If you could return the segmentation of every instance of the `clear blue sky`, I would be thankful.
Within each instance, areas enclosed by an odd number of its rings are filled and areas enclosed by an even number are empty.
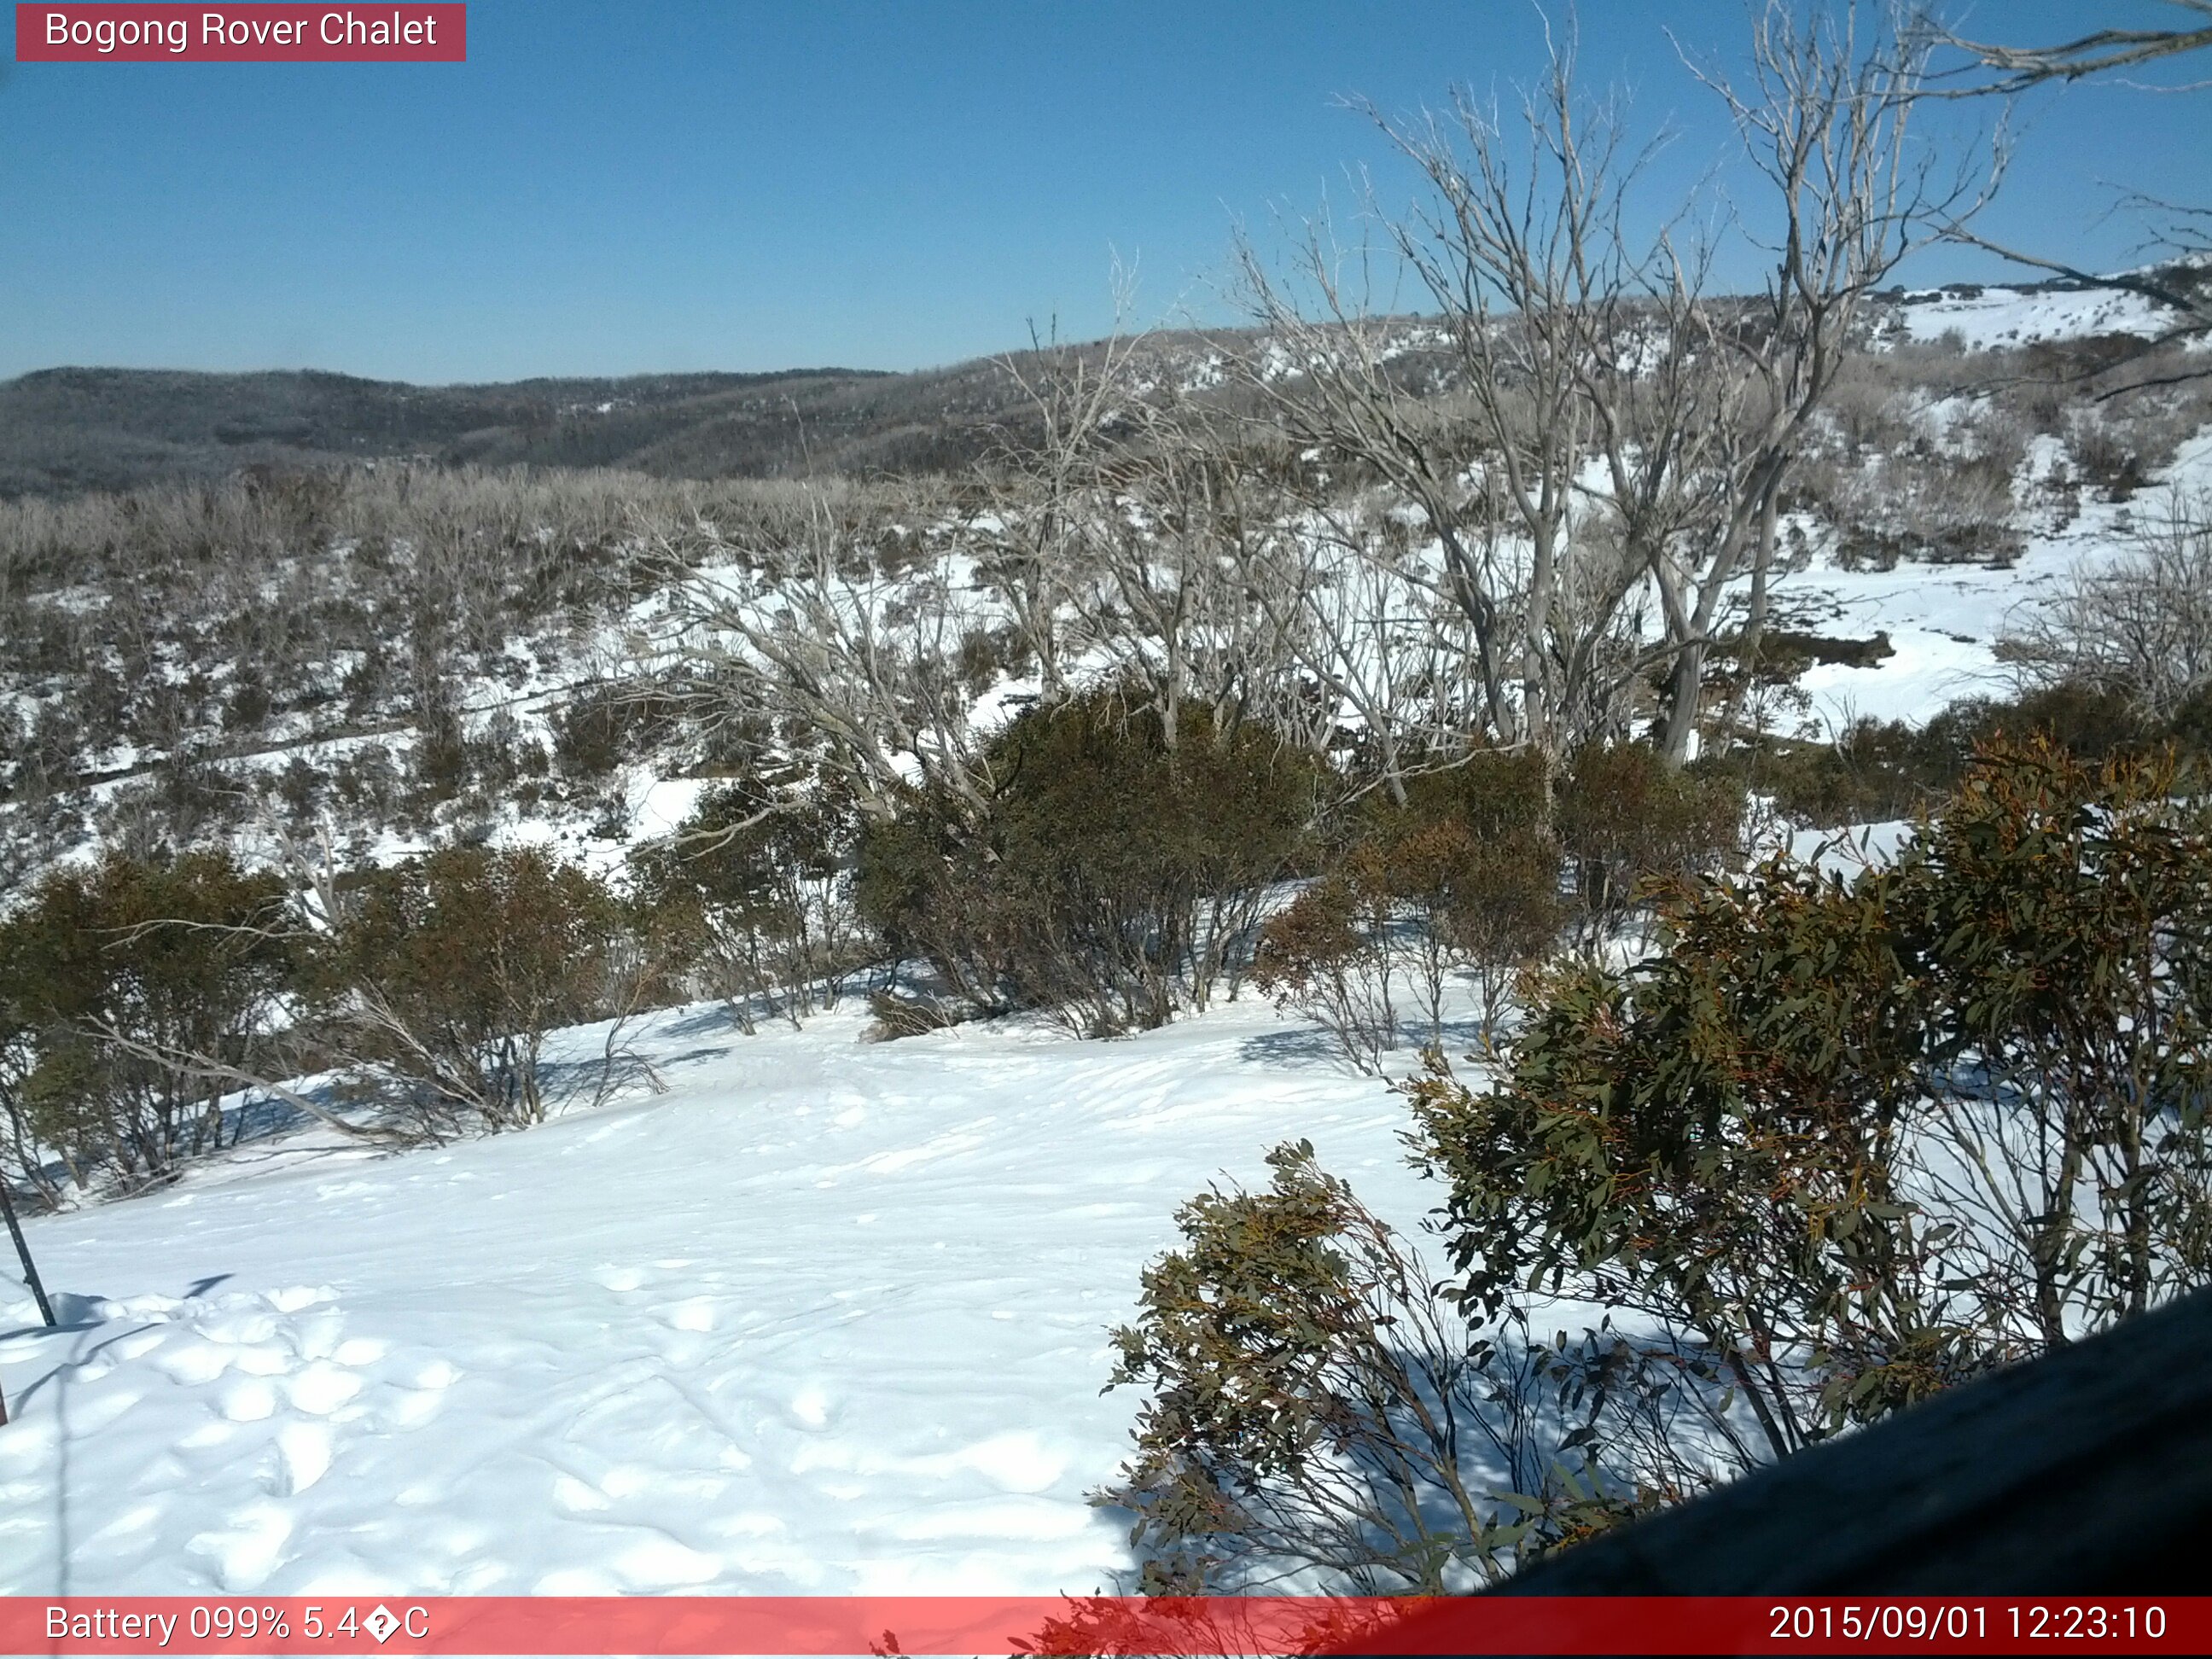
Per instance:
[[[959,360],[1018,343],[1032,319],[1085,337],[1107,325],[1110,250],[1138,261],[1147,320],[1186,305],[1209,319],[1231,223],[1344,196],[1346,167],[1379,159],[1373,134],[1334,100],[1358,94],[1396,111],[1529,76],[1541,62],[1541,24],[1529,0],[472,0],[465,65],[0,65],[0,376],[61,363],[222,368],[313,367],[419,381],[826,364],[900,368]],[[2086,86],[2038,97],[1990,234],[2090,263],[2124,263],[2136,233],[2097,219],[2113,185],[2212,199],[2212,94]],[[1579,13],[1587,77],[1629,84],[1638,118],[1680,131],[1656,178],[1662,185],[1711,167],[1727,146],[1711,99],[1682,73],[1664,30],[1692,46],[1733,53],[1746,32],[1740,0],[1583,0]],[[2112,21],[2160,22],[2188,15],[2151,0],[1986,0],[1970,24],[2005,40],[2056,40]],[[1954,249],[1922,262],[1921,281],[1990,274],[1989,261]]]

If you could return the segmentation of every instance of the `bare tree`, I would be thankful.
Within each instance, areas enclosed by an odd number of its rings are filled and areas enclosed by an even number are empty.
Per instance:
[[[940,505],[914,491],[880,502],[810,484],[792,510],[730,529],[702,522],[654,529],[651,539],[669,580],[669,610],[649,647],[706,731],[761,725],[824,744],[824,758],[851,782],[862,811],[886,818],[903,790],[918,778],[980,805],[988,791],[969,718],[975,692],[959,671],[961,647],[994,619],[985,595],[966,583],[931,534]]]
[[[2169,29],[2101,28],[2072,40],[2041,46],[2015,46],[1969,40],[1938,26],[1933,31],[1942,43],[1966,52],[1973,61],[1972,68],[1987,72],[1991,78],[1960,89],[1966,93],[2012,94],[2053,82],[2065,82],[2136,67],[2212,46],[2212,21],[2197,27]],[[2212,0],[2166,0],[2168,3],[2211,21]]]
[[[2130,552],[2100,568],[2075,568],[2047,601],[2018,611],[1996,649],[2031,684],[2087,684],[2121,695],[2154,719],[2168,720],[2193,696],[2212,684],[2212,498],[2174,494],[2161,515],[2137,522]]]
[[[1467,733],[1482,724],[1483,690],[1475,667],[1480,658],[1466,614],[1446,598],[1410,543],[1393,493],[1317,494],[1304,512],[1285,509],[1266,536],[1246,535],[1237,548],[1247,589],[1264,613],[1279,653],[1279,688],[1267,704],[1271,720],[1318,753],[1334,746],[1346,720],[1353,723],[1365,750],[1358,787],[1384,788],[1402,805],[1408,778],[1464,754]]]
[[[1674,658],[1657,746],[1673,761],[1686,756],[1698,716],[1704,672],[1725,596],[1741,575],[1751,582],[1740,654],[1747,667],[1764,629],[1783,489],[1804,447],[1811,419],[1832,389],[1870,295],[1914,250],[1966,224],[1994,190],[2003,150],[1945,152],[1919,145],[1913,119],[1925,94],[1929,43],[1881,14],[1806,12],[1769,0],[1753,17],[1750,74],[1739,81],[1709,65],[1692,69],[1726,104],[1748,160],[1764,183],[1763,205],[1748,217],[1746,233],[1776,260],[1761,299],[1741,315],[1705,307],[1708,337],[1733,356],[1738,383],[1723,393],[1729,452],[1721,458],[1724,510],[1690,561],[1654,565]]]
[[[1144,402],[1127,411],[1127,434],[1101,459],[1081,522],[1087,579],[1072,585],[1072,600],[1090,640],[1106,652],[1116,678],[1141,688],[1160,715],[1164,742],[1175,747],[1187,708],[1205,707],[1218,733],[1235,726],[1262,654],[1265,615],[1241,580],[1237,555],[1249,535],[1242,517],[1253,493],[1232,457],[1204,436],[1198,417],[1177,419],[1177,410]]]
[[[31,1291],[41,1319],[48,1328],[57,1328],[58,1322],[22,1233],[8,1180],[0,1176],[0,1212],[16,1252],[27,1286]],[[4,1395],[0,1395],[0,1426],[4,1426],[9,1419]]]
[[[1158,711],[1167,746],[1178,743],[1186,708],[1205,707],[1217,734],[1227,734],[1249,713],[1277,714],[1288,660],[1267,597],[1280,573],[1258,574],[1279,552],[1288,503],[1270,474],[1273,455],[1253,451],[1183,384],[1170,351],[1119,331],[1095,349],[1047,348],[1009,366],[1032,401],[1036,440],[1012,450],[997,469],[983,572],[1038,662],[1041,696],[1050,703],[1070,692],[1065,655],[1071,649]]]
[[[4,1215],[4,1221],[21,1267],[27,1288],[30,1291],[43,1322],[51,1328],[58,1323],[40,1277],[22,1233],[9,1183],[0,1180],[0,1215]],[[4,1404],[0,1402],[0,1423],[5,1422]]]
[[[1131,396],[1136,339],[1120,325],[1128,312],[1128,289],[1117,289],[1117,327],[1104,341],[1090,349],[1065,343],[1055,336],[1033,342],[1030,354],[1004,359],[1003,370],[1020,388],[1034,429],[1009,437],[985,463],[988,522],[965,527],[979,545],[978,574],[1000,598],[1019,638],[1036,659],[1042,700],[1057,702],[1069,690],[1064,647],[1073,603],[1086,575],[1086,524],[1095,503],[1097,459],[1104,434]]]
[[[2053,45],[2017,46],[1967,40],[1929,16],[1919,21],[1917,32],[1937,47],[1963,55],[1965,61],[1940,73],[1942,96],[2013,98],[2042,86],[2118,74],[2212,47],[2212,0],[2166,0],[2204,21],[2197,26],[2163,29],[2104,28]],[[2130,362],[2172,341],[2199,338],[2212,331],[2212,283],[2184,269],[2151,269],[2094,274],[2065,261],[1998,244],[1959,226],[1953,237],[2014,263],[2087,284],[2117,288],[2138,295],[2160,307],[2165,326],[2129,356]],[[2149,222],[2145,246],[2186,262],[2212,248],[2212,206],[2172,202],[2132,191],[2121,197],[2115,206]],[[2141,387],[2199,378],[2209,371],[2193,368],[2148,380],[2125,377],[2099,394],[2108,398]],[[2212,81],[2165,86],[2155,90],[2184,93],[2203,90]]]
[[[1765,295],[1749,302],[1707,294],[1713,244],[1678,215],[1641,234],[1643,163],[1620,103],[1580,92],[1570,43],[1510,118],[1462,94],[1448,113],[1406,125],[1368,112],[1421,178],[1420,203],[1400,218],[1379,211],[1388,256],[1417,279],[1435,320],[1391,319],[1370,303],[1365,249],[1346,255],[1321,221],[1309,225],[1289,279],[1273,276],[1246,241],[1238,249],[1243,294],[1269,341],[1247,376],[1274,421],[1307,453],[1356,477],[1377,478],[1410,506],[1438,550],[1437,588],[1465,617],[1487,733],[1557,753],[1583,735],[1620,729],[1635,678],[1656,665],[1668,673],[1656,744],[1673,763],[1686,756],[1699,720],[1706,665],[1723,623],[1747,579],[1746,654],[1763,629],[1784,486],[1873,292],[1911,250],[1963,222],[1981,198],[1975,168],[1916,150],[1910,129],[1926,56],[1887,23],[1800,16],[1776,0],[1755,15],[1749,82],[1698,71],[1724,100],[1770,201],[1753,236],[1776,259]],[[1622,624],[1647,580],[1657,601],[1660,641],[1647,649]]]
[[[1370,107],[1366,112],[1422,179],[1421,202],[1401,217],[1369,207],[1385,227],[1383,255],[1415,276],[1434,319],[1393,319],[1372,304],[1371,249],[1342,250],[1323,221],[1308,224],[1290,279],[1273,276],[1247,240],[1237,248],[1243,295],[1270,343],[1249,379],[1283,429],[1327,464],[1385,481],[1413,510],[1440,556],[1434,586],[1461,611],[1469,631],[1485,729],[1498,739],[1556,750],[1568,740],[1559,712],[1577,700],[1556,678],[1577,653],[1552,648],[1561,592],[1576,552],[1577,479],[1589,454],[1591,415],[1582,389],[1583,313],[1621,269],[1600,244],[1619,225],[1618,203],[1637,169],[1615,110],[1582,103],[1573,91],[1571,51],[1562,50],[1516,120],[1462,93],[1448,112],[1401,125]]]

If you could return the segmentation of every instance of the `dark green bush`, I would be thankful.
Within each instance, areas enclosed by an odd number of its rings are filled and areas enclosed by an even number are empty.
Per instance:
[[[1624,969],[1569,959],[1536,981],[1530,1018],[1487,1079],[1462,1081],[1439,1056],[1409,1085],[1422,1165],[1446,1192],[1434,1222],[1459,1278],[1441,1286],[1305,1148],[1279,1149],[1268,1192],[1202,1194],[1180,1217],[1186,1243],[1150,1267],[1114,1379],[1148,1390],[1123,1478],[1101,1498],[1129,1508],[1159,1588],[1248,1588],[1257,1572],[1300,1566],[1342,1589],[1448,1588],[1714,1484],[2007,1364],[2113,1324],[2212,1279],[2212,817],[2203,781],[2155,757],[2087,763],[2035,739],[1996,745],[1896,859],[1844,876],[1778,857],[1741,878],[1690,881],[1665,901],[1660,949]],[[1529,1340],[1560,1321],[1555,1297],[1598,1310],[1582,1335]]]
[[[1718,868],[1735,856],[1741,847],[1744,799],[1741,783],[1723,772],[1669,769],[1656,752],[1644,744],[1605,744],[1595,742],[1581,745],[1571,756],[1556,789],[1555,823],[1559,841],[1574,865],[1585,942],[1594,946],[1624,923],[1649,885],[1678,881]]]
[[[135,860],[116,853],[92,868],[53,873],[0,927],[0,1085],[21,1173],[35,1174],[33,1144],[54,1147],[80,1184],[105,1170],[132,1182],[167,1174],[182,1158],[222,1146],[226,1127],[219,1103],[231,1086],[208,1069],[248,1063],[296,962],[284,923],[282,883],[243,871],[224,853],[200,853],[173,860]]]
[[[1775,742],[1739,764],[1752,787],[1771,794],[1784,816],[1808,826],[1829,827],[1905,817],[1936,804],[1964,779],[1981,747],[2000,740],[2039,738],[2087,761],[2145,755],[2168,743],[2185,754],[2212,754],[2212,720],[2203,714],[2212,699],[2185,706],[2170,723],[2150,720],[2116,692],[2064,683],[2002,700],[1974,697],[1953,703],[1923,725],[1861,719],[1830,744]]]
[[[1441,1042],[1447,987],[1454,971],[1473,969],[1488,1024],[1495,1024],[1513,974],[1550,951],[1563,921],[1559,897],[1561,853],[1546,823],[1541,758],[1501,754],[1478,757],[1467,770],[1416,777],[1403,803],[1370,795],[1352,819],[1352,839],[1323,875],[1262,928],[1255,959],[1255,981],[1282,1005],[1317,1020],[1360,1070],[1379,1070],[1382,1051],[1398,1045],[1403,1024],[1396,1003],[1401,990],[1417,997],[1426,1017],[1425,1041]]]
[[[988,1009],[1024,1006],[1056,1008],[1093,1034],[1155,1026],[1169,1019],[1180,999],[1202,1007],[1218,989],[1234,992],[1267,887],[1288,872],[1303,848],[1321,786],[1317,768],[1255,726],[1217,731],[1205,709],[1186,710],[1171,744],[1157,715],[1104,691],[1020,717],[989,746],[985,763],[998,787],[981,808],[944,793],[915,793],[894,823],[871,826],[862,841],[858,893],[864,915],[895,949],[925,956],[951,989]]]
[[[664,702],[632,691],[605,688],[583,691],[562,707],[552,720],[552,763],[564,776],[583,783],[603,779],[664,736],[672,716]]]
[[[1842,879],[1784,860],[1686,894],[1668,908],[1665,948],[1623,971],[1577,964],[1553,974],[1500,1080],[1478,1091],[1438,1069],[1412,1087],[1428,1166],[1450,1189],[1444,1222],[1467,1297],[1496,1312],[1537,1285],[1564,1287],[1668,1330],[1758,1421],[1734,1455],[1757,1462],[1893,1410],[1999,1362],[2072,1340],[2212,1277],[2212,1148],[2204,1120],[2212,1072],[2212,810],[2169,763],[2116,759],[2100,769],[2039,742],[1996,746],[1898,858]]]
[[[1134,1455],[1096,1502],[1129,1510],[1148,1592],[1251,1588],[1255,1573],[1319,1570],[1337,1587],[1367,1595],[1462,1591],[1636,1504],[1603,1492],[1577,1452],[1547,1424],[1540,1402],[1575,1388],[1571,1365],[1529,1346],[1522,1331],[1501,1342],[1478,1338],[1437,1291],[1411,1245],[1316,1164],[1310,1142],[1277,1147],[1265,1193],[1207,1191],[1185,1206],[1176,1218],[1185,1242],[1145,1269],[1137,1320],[1116,1332],[1113,1382],[1149,1390],[1133,1433]],[[1586,1419],[1603,1412],[1584,1395]]]
[[[750,1033],[758,1011],[799,1023],[820,1005],[834,1006],[847,979],[870,953],[852,902],[853,865],[860,824],[850,795],[830,775],[814,779],[803,801],[773,802],[759,787],[732,783],[709,791],[673,836],[632,856],[641,899],[678,922],[690,939],[701,990],[727,1001],[742,1028]]]
[[[357,877],[345,890],[337,923],[314,951],[307,981],[310,1007],[334,1050],[363,1073],[426,1134],[470,1127],[507,1128],[542,1121],[552,1102],[543,1049],[552,1030],[623,1012],[614,1005],[629,916],[605,883],[535,848],[452,848]]]

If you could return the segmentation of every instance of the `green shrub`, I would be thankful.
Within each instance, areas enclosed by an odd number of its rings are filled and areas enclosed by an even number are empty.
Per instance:
[[[289,981],[295,964],[278,880],[243,872],[225,853],[200,853],[173,860],[137,860],[115,853],[89,870],[66,870],[49,876],[0,927],[0,1075],[15,1155],[26,1176],[33,1172],[30,1148],[40,1142],[58,1150],[80,1185],[104,1169],[132,1183],[169,1173],[182,1158],[222,1146],[226,1125],[219,1103],[232,1085],[210,1074],[210,1067],[246,1064]]]
[[[1559,838],[1575,866],[1585,943],[1593,948],[1622,925],[1650,888],[1715,870],[1735,856],[1741,848],[1744,803],[1741,785],[1724,773],[1669,769],[1656,752],[1644,744],[1607,744],[1592,741],[1571,755],[1557,790],[1555,820]]]
[[[1083,1030],[1097,1035],[1164,1024],[1182,1000],[1201,1008],[1221,989],[1234,994],[1267,887],[1288,872],[1304,845],[1321,783],[1316,767],[1255,726],[1218,731],[1206,709],[1186,710],[1171,744],[1157,715],[1103,691],[1021,716],[989,746],[985,760],[999,786],[983,810],[941,793],[915,792],[893,823],[872,826],[861,842],[859,895],[864,915],[893,946],[926,956],[951,988],[983,1007],[1039,1006],[1059,1010]]]
[[[918,788],[906,794],[894,819],[870,821],[860,836],[854,892],[862,921],[881,939],[893,963],[920,957],[935,971],[945,993],[988,1016],[1016,1006],[1021,994],[1016,963],[1021,915],[1012,896],[993,884],[994,866],[1000,861],[990,817],[942,788]]]
[[[1350,821],[1354,839],[1387,838],[1421,826],[1448,823],[1461,825],[1480,841],[1547,834],[1553,810],[1546,757],[1534,746],[1509,750],[1478,750],[1453,763],[1416,773],[1404,780],[1405,799],[1401,804],[1385,791],[1373,790],[1363,795]]]
[[[1131,1462],[1103,1499],[1132,1510],[1155,1588],[1248,1587],[1260,1572],[1304,1569],[1337,1589],[1450,1589],[1895,1411],[2000,1365],[2076,1340],[2212,1280],[2212,800],[2168,759],[2119,757],[2094,767],[2039,739],[1996,745],[1893,860],[1843,875],[1778,856],[1744,876],[1685,882],[1664,901],[1660,949],[1622,969],[1570,958],[1534,979],[1530,1017],[1486,1080],[1462,1081],[1439,1055],[1409,1085],[1420,1163],[1445,1194],[1432,1220],[1457,1277],[1441,1285],[1304,1147],[1279,1149],[1268,1192],[1202,1194],[1180,1215],[1185,1243],[1148,1267],[1113,1381],[1146,1389]],[[1559,1321],[1557,1297],[1596,1310],[1582,1335],[1529,1340]]]
[[[667,700],[632,689],[602,687],[585,690],[563,705],[553,717],[551,762],[566,778],[586,784],[605,779],[628,761],[670,733],[675,717]]]
[[[308,983],[311,1007],[334,1051],[367,1076],[374,1089],[425,1134],[438,1136],[471,1126],[499,1130],[542,1121],[552,1103],[543,1048],[550,1030],[623,1012],[614,1005],[628,916],[605,883],[535,848],[453,848],[357,877],[342,895],[342,910],[314,954]]]
[[[1480,996],[1486,1037],[1495,1039],[1508,992],[1518,976],[1547,959],[1557,942],[1565,914],[1559,895],[1560,854],[1557,843],[1545,836],[1524,835],[1476,843],[1458,868],[1441,920],[1445,941],[1473,969]]]
[[[2002,739],[2040,739],[2087,761],[2146,755],[2168,743],[2185,754],[2212,754],[2212,725],[2202,713],[2212,698],[2183,707],[2170,723],[2152,720],[2116,692],[2069,683],[2037,690],[2005,700],[1972,698],[1953,703],[1923,725],[1861,719],[1830,744],[1773,742],[1742,768],[1752,787],[1771,793],[1784,816],[1808,826],[1831,827],[1907,817],[1939,802],[1966,776],[1980,748]]]
[[[1500,1577],[1516,1564],[1650,1504],[1632,1493],[1610,1490],[1583,1448],[1624,1378],[1590,1375],[1567,1349],[1531,1345],[1525,1327],[1478,1335],[1429,1279],[1418,1254],[1298,1142],[1270,1153],[1273,1177],[1265,1193],[1207,1191],[1177,1213],[1184,1243],[1144,1270],[1138,1318],[1115,1334],[1118,1358],[1110,1384],[1148,1390],[1133,1431],[1133,1455],[1094,1502],[1128,1510],[1148,1593],[1254,1588],[1255,1575],[1317,1571],[1335,1588],[1368,1595],[1462,1591]]]
[[[1324,1030],[1358,1071],[1380,1073],[1382,1054],[1400,1042],[1400,1022],[1393,995],[1392,906],[1389,896],[1352,874],[1338,871],[1310,884],[1288,906],[1267,920],[1258,938],[1254,959],[1253,982],[1282,1008],[1312,1020]]]
[[[743,1030],[753,1031],[757,1008],[799,1024],[819,1006],[835,1006],[848,977],[870,954],[852,902],[852,867],[859,823],[849,794],[827,775],[817,778],[804,802],[773,804],[757,788],[732,783],[709,791],[673,836],[632,856],[641,899],[656,910],[677,918],[690,936],[702,989],[727,1002]]]
[[[1380,1071],[1382,1052],[1398,1045],[1403,1030],[1395,992],[1401,984],[1417,998],[1426,1018],[1425,1042],[1441,1043],[1447,988],[1455,970],[1471,969],[1480,989],[1486,1025],[1496,1026],[1512,977],[1552,949],[1561,927],[1559,848],[1541,828],[1492,820],[1486,835],[1464,816],[1424,817],[1465,811],[1468,798],[1460,792],[1433,790],[1401,806],[1365,814],[1363,835],[1326,875],[1265,924],[1255,955],[1255,981],[1265,993],[1322,1025],[1358,1070]]]
[[[1450,1188],[1445,1225],[1472,1301],[1495,1310],[1534,1284],[1564,1285],[1675,1333],[1749,1407],[1759,1426],[1744,1461],[1782,1455],[2007,1359],[2100,1328],[2212,1275],[2212,1152],[2204,1122],[2212,1055],[2212,813],[2165,764],[2121,759],[2098,769],[2039,743],[1995,749],[1898,859],[1843,879],[1784,860],[1685,896],[1668,910],[1666,948],[1622,972],[1579,965],[1553,974],[1502,1079],[1477,1092],[1438,1069],[1412,1088],[1428,1165]]]

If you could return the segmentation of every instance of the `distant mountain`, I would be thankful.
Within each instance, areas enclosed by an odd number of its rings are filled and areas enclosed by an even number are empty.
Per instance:
[[[770,476],[810,471],[911,471],[967,459],[1018,404],[1011,380],[991,363],[903,374],[837,368],[531,380],[501,385],[421,386],[313,371],[226,374],[70,368],[38,371],[0,385],[0,497],[123,488],[154,481],[223,477],[254,463],[292,466],[398,455],[488,464],[628,468],[665,476],[706,477]]]
[[[69,368],[38,371],[0,385],[0,497],[121,489],[161,480],[224,477],[253,464],[297,466],[395,455],[480,464],[628,469],[666,477],[714,478],[948,471],[966,465],[1026,420],[1029,401],[1000,359],[902,374],[838,368],[535,380],[495,385],[422,386],[312,371],[240,374]],[[1881,295],[1868,320],[1872,342],[1946,339],[1976,352],[2163,332],[2172,321],[2153,301],[2123,289],[2055,281],[2018,285],[1965,284]],[[1264,379],[1299,374],[1302,366],[1262,331],[1160,332],[1145,343],[1145,383],[1204,392],[1224,385],[1227,359],[1243,356]],[[1434,391],[1451,383],[1449,337],[1416,317],[1387,320],[1384,356],[1401,359],[1408,381]],[[2212,280],[2197,266],[2166,265],[2164,276],[2185,285]]]

